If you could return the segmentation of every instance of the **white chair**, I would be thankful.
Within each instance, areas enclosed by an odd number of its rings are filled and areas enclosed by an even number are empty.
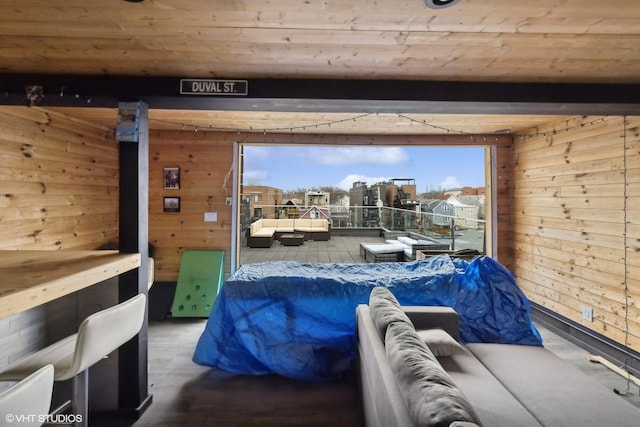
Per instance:
[[[32,373],[21,381],[0,393],[0,427],[13,427],[17,426],[24,427],[41,427],[50,408],[54,378],[54,369],[53,365],[49,364]]]
[[[19,380],[45,365],[51,363],[54,367],[54,375],[55,381],[61,381],[73,379],[73,386],[71,404],[72,414],[82,416],[77,418],[83,420],[75,425],[87,425],[88,407],[88,368],[107,356],[136,335],[140,330],[144,320],[146,305],[146,295],[141,293],[126,301],[93,314],[88,317],[81,323],[78,332],[53,344],[14,362],[5,368],[0,374],[0,380]]]
[[[154,268],[155,263],[153,258],[149,257],[148,260],[148,290],[150,290],[154,283],[155,271],[155,266]]]

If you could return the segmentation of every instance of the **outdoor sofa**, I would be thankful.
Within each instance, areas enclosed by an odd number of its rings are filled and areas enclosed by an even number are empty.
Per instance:
[[[282,234],[296,233],[304,235],[304,240],[315,240],[326,241],[330,239],[330,222],[326,219],[311,219],[307,218],[285,219],[270,219],[262,218],[252,223],[246,230],[247,247],[256,248],[270,248],[274,240],[278,240]]]

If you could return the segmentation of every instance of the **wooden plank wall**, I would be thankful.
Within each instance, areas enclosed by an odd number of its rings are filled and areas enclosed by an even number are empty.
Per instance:
[[[118,147],[112,132],[106,129],[35,107],[0,107],[0,181],[2,188],[0,192],[0,249],[48,250],[53,249],[96,249],[107,242],[117,239],[118,229]]]
[[[509,241],[513,256],[508,264],[529,299],[636,351],[640,351],[640,312],[636,302],[640,296],[640,117],[576,117],[539,127],[515,138],[512,155],[513,169],[509,187]],[[582,310],[584,306],[593,307],[593,322],[583,321]],[[503,159],[509,158],[507,153],[503,153]]]
[[[96,249],[118,237],[118,147],[112,132],[104,128],[36,107],[29,108],[2,106],[0,110],[0,225],[0,250],[31,250]],[[0,369],[12,361],[72,332],[77,326],[76,309],[78,305],[77,298],[68,297],[0,320]]]
[[[499,262],[511,271],[513,271],[513,267],[511,263],[513,259],[512,249],[509,240],[511,221],[510,207],[512,203],[510,194],[510,190],[512,183],[512,170],[513,160],[512,155],[513,151],[512,147],[502,146],[497,146],[495,159],[496,163],[496,177],[495,181],[496,185],[496,234],[496,239],[497,253],[495,256]],[[488,171],[491,165],[486,165]]]
[[[228,135],[214,132],[172,131],[151,131],[149,137],[150,142],[149,213],[149,242],[153,246],[155,265],[155,280],[177,282],[182,251],[186,249],[211,250],[225,250],[225,277],[229,275],[231,242],[232,218],[231,206],[224,205],[227,193],[223,187],[225,178],[233,164],[233,143],[228,140]],[[163,171],[165,167],[180,167],[181,182],[179,189],[164,190],[163,179]],[[164,213],[163,208],[163,197],[181,197],[181,208],[179,213]],[[218,222],[204,222],[204,212],[217,212]],[[230,173],[226,186],[228,196],[232,196],[232,176]]]

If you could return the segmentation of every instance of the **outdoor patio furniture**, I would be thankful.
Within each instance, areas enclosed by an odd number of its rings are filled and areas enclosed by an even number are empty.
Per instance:
[[[284,234],[280,236],[280,241],[281,245],[286,246],[299,246],[304,244],[304,234],[296,233],[298,234],[291,233],[289,234]]]
[[[393,262],[404,261],[404,252],[405,248],[403,245],[385,244],[380,244],[360,243],[360,254],[368,263]]]
[[[298,218],[294,219],[272,219],[264,218],[253,222],[247,229],[246,234],[248,247],[256,248],[261,247],[267,248],[272,246],[273,240],[279,239],[284,234],[302,234],[305,240],[315,240],[326,241],[330,239],[331,231],[331,227],[329,221],[323,218],[319,219]]]

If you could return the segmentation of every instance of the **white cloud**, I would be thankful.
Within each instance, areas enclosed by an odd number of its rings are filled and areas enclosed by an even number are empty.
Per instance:
[[[442,190],[447,190],[455,188],[459,188],[463,186],[456,176],[447,176],[444,181],[440,183],[439,188],[444,189]]]
[[[267,179],[269,175],[268,171],[264,170],[256,169],[251,170],[247,170],[243,171],[243,181],[244,185],[263,185],[262,183]]]
[[[362,175],[354,174],[349,174],[341,181],[336,185],[339,188],[346,190],[348,190],[352,188],[354,182],[361,181],[366,182],[368,186],[376,183],[390,180],[392,178],[386,177],[370,177]]]
[[[300,153],[306,160],[324,165],[390,165],[407,163],[410,159],[405,150],[400,147],[333,147],[320,150],[306,150]]]

